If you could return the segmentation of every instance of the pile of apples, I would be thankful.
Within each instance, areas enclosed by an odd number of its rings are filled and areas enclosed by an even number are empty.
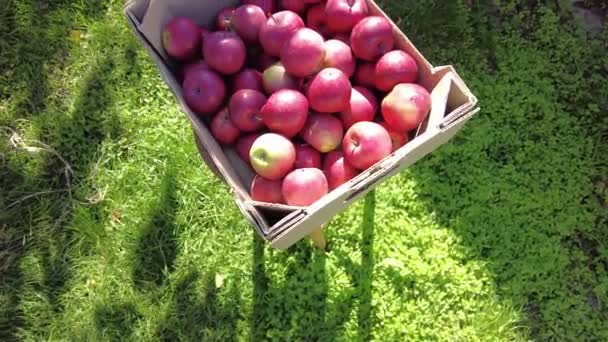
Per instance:
[[[418,67],[414,57],[396,48],[392,24],[382,16],[369,15],[366,0],[279,0],[279,6],[272,0],[243,0],[240,6],[224,8],[216,17],[214,32],[185,17],[176,17],[163,28],[162,37],[166,53],[179,62],[185,101],[192,110],[205,118],[214,137],[222,144],[233,145],[239,155],[257,174],[251,185],[250,193],[253,200],[306,207],[384,158],[408,142],[408,133],[418,127],[430,111],[431,99],[427,90],[416,83],[418,76]]]

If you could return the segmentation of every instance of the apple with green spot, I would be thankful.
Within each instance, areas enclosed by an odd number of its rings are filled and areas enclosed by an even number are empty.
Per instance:
[[[393,89],[383,100],[381,106],[381,110],[383,118],[390,127],[399,132],[405,132],[417,128],[430,112],[431,106],[431,97],[428,91],[420,85],[411,83],[402,83],[396,85]]]
[[[302,139],[322,153],[327,153],[337,148],[342,141],[344,132],[343,124],[339,119],[329,114],[311,113],[308,117],[306,123],[300,133]]]
[[[278,180],[282,178],[293,169],[296,155],[293,143],[288,139],[280,134],[272,133],[266,133],[257,138],[253,144],[250,151],[250,162],[252,167],[258,175],[270,180]]]

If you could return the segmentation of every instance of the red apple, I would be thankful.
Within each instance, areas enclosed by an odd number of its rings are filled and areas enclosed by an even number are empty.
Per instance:
[[[310,7],[306,14],[306,26],[316,31],[325,37],[330,36],[331,32],[328,27],[326,14],[325,11],[325,4],[321,3]]]
[[[317,150],[310,146],[305,144],[295,145],[296,153],[296,158],[294,166],[295,169],[306,168],[321,168],[321,154]]]
[[[266,98],[263,93],[255,90],[246,89],[242,89],[233,94],[229,102],[230,117],[232,121],[241,131],[252,132],[260,129],[264,127],[260,114],[260,110],[266,102]]]
[[[164,28],[162,34],[163,47],[168,55],[177,60],[183,61],[195,58],[200,49],[201,41],[200,29],[196,22],[189,18],[185,17],[174,17]]]
[[[325,51],[325,55],[323,63],[324,68],[331,67],[336,68],[340,70],[349,78],[353,75],[355,71],[356,63],[351,51],[350,47],[345,43],[341,41],[332,39],[326,41],[324,47]]]
[[[282,191],[282,180],[269,180],[262,177],[258,175],[256,175],[252,182],[250,189],[251,198],[256,201],[269,203],[284,204],[285,202],[283,198]]]
[[[335,149],[339,146],[342,141],[344,131],[343,126],[340,120],[333,116],[328,114],[312,113],[308,117],[305,125],[300,133],[302,139],[322,153],[326,153]]]
[[[348,108],[340,113],[340,116],[345,128],[347,129],[357,122],[364,121],[373,121],[374,118],[378,109],[378,102],[374,94],[366,88],[357,86],[352,89],[350,100],[350,104]]]
[[[216,18],[216,30],[220,30],[224,31],[229,30],[231,29],[231,25],[233,14],[234,16],[235,8],[233,7],[226,7],[219,12]]]
[[[259,6],[264,12],[267,15],[274,13],[276,10],[276,5],[275,0],[244,0],[240,2],[243,4],[247,4]]]
[[[233,32],[227,31],[217,31],[208,35],[205,40],[203,46],[203,56],[208,65],[222,74],[233,74],[239,71],[244,66],[246,55],[246,49],[244,44],[240,37]]]
[[[367,62],[361,62],[356,70],[355,77],[355,82],[357,85],[369,87],[375,87],[375,64]]]
[[[285,10],[289,10],[299,14],[302,14],[306,9],[308,5],[308,4],[301,0],[280,0],[280,4],[281,8]]]
[[[309,104],[307,98],[298,91],[289,89],[284,89],[273,93],[261,109],[260,114],[265,125],[272,131],[283,135],[290,138],[296,135],[303,127],[308,116]]]
[[[383,127],[378,124],[373,122],[363,121],[354,124],[346,133],[343,140],[343,150],[346,160],[354,167],[361,170],[365,170],[390,154],[392,150],[392,143],[389,133]]]
[[[347,76],[341,70],[334,68],[325,68],[314,77],[307,88],[307,96],[310,102],[311,108],[319,112],[328,113],[333,113],[342,111],[348,108],[352,90],[350,82]]]
[[[383,55],[376,64],[374,77],[376,88],[383,91],[389,91],[396,85],[400,83],[413,83],[416,81],[418,74],[418,67],[416,62],[412,56],[405,52],[400,50],[393,50]]]
[[[187,74],[198,68],[206,69],[210,69],[209,65],[204,61],[204,60],[200,59],[199,60],[195,62],[191,62],[183,65],[180,72],[181,77],[184,78],[186,74]]]
[[[295,149],[291,141],[281,135],[273,133],[265,133],[258,138],[253,144],[250,151],[250,162],[256,173],[265,178],[271,180],[279,180],[292,170],[295,160]]]
[[[262,133],[251,133],[238,138],[238,139],[235,145],[236,152],[242,160],[249,164],[250,162],[250,151],[252,146],[255,141]]]
[[[263,72],[268,68],[274,64],[278,62],[278,59],[269,55],[265,53],[260,54],[254,62],[254,64],[255,68],[260,71]]]
[[[286,176],[282,184],[282,194],[288,205],[297,206],[308,206],[314,203],[328,193],[328,182],[323,172],[316,168],[301,168],[293,171]]]
[[[431,108],[431,97],[428,91],[420,85],[409,83],[402,83],[395,86],[391,92],[383,99],[381,106],[382,115],[387,124],[395,130],[399,132],[406,132],[416,128],[426,117],[429,113]]]
[[[304,77],[312,75],[320,70],[324,55],[324,44],[323,37],[318,33],[309,28],[301,28],[295,32],[283,46],[280,56],[282,63],[288,72],[294,76],[299,77]]]
[[[266,21],[266,14],[259,6],[245,4],[237,7],[232,18],[232,25],[239,36],[247,43],[254,43],[258,41],[259,33],[262,26]]]
[[[327,22],[330,29],[335,32],[348,32],[352,30],[355,25],[367,16],[368,12],[368,8],[365,0],[328,0],[325,9],[328,18]]]
[[[409,138],[407,134],[408,133],[402,133],[395,130],[390,127],[386,122],[382,121],[383,122],[378,122],[382,127],[386,129],[389,134],[391,138],[392,146],[392,152],[396,151],[397,150],[409,142]]]
[[[323,170],[327,178],[330,191],[345,183],[359,174],[359,171],[347,162],[344,157],[342,150],[338,149],[330,152],[326,155],[323,164]]]
[[[283,65],[279,62],[278,62],[266,69],[263,74],[263,83],[264,89],[267,94],[271,94],[279,90],[284,89],[297,89],[298,85],[297,81],[291,76],[287,73]]]
[[[230,144],[234,143],[239,136],[240,132],[238,128],[234,125],[230,119],[229,112],[228,108],[226,107],[216,114],[212,120],[210,126],[211,131],[213,136],[221,143],[226,144]]]
[[[262,26],[259,33],[259,37],[260,43],[266,53],[272,56],[280,56],[281,49],[288,39],[299,29],[305,27],[303,20],[294,12],[286,10],[271,15]]]
[[[254,69],[243,69],[232,78],[232,91],[235,92],[242,89],[250,89],[259,91],[263,91],[262,77],[261,73]]]
[[[223,102],[226,95],[226,87],[223,80],[216,72],[209,69],[197,68],[186,74],[183,84],[183,93],[184,99],[188,106],[195,112],[202,114],[215,113]]]
[[[370,16],[363,19],[356,24],[351,33],[351,47],[356,57],[367,61],[374,61],[389,51],[393,50],[394,42],[393,30],[391,24],[386,18],[379,16]]]

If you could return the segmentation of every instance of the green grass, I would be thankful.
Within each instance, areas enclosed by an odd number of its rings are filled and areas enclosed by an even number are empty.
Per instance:
[[[608,214],[602,206],[608,202],[608,120],[607,31],[593,38],[579,29],[564,2],[496,1],[470,8],[458,1],[381,1],[382,5],[434,64],[453,64],[480,99],[483,109],[454,140],[375,190],[333,220],[326,230],[332,252],[320,253],[305,240],[285,252],[267,247],[243,220],[226,187],[203,166],[193,142],[191,129],[148,57],[129,32],[121,13],[122,1],[8,0],[0,4],[0,331],[0,340],[323,340],[421,340],[608,340]]]

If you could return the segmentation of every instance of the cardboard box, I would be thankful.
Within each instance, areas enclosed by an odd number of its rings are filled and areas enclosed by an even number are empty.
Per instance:
[[[403,147],[345,184],[336,189],[309,207],[295,207],[262,203],[251,200],[248,190],[254,174],[251,168],[238,157],[232,148],[219,146],[199,116],[190,110],[183,99],[181,85],[172,72],[172,63],[162,48],[161,37],[162,28],[172,18],[179,15],[189,16],[200,24],[210,26],[219,10],[227,6],[239,4],[239,0],[129,0],[125,6],[126,17],[134,33],[157,65],[161,76],[173,93],[177,101],[192,124],[197,145],[204,161],[232,190],[236,203],[245,217],[262,237],[268,241],[273,247],[283,249],[290,246],[327,222],[346,207],[382,182],[415,162],[452,138],[462,127],[466,121],[478,111],[476,98],[451,66],[434,67],[426,60],[398,27],[392,23],[398,47],[412,55],[418,63],[420,71],[419,83],[432,93],[432,110],[426,121],[421,124],[412,140]],[[373,0],[367,0],[371,14],[386,16]]]

